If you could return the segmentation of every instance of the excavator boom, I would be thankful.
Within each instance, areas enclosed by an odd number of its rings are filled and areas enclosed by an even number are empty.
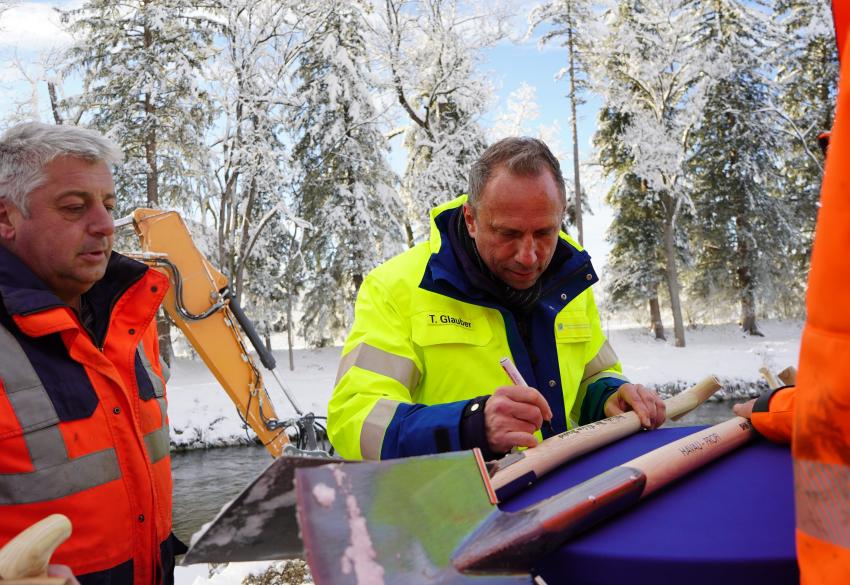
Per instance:
[[[280,456],[289,441],[284,425],[280,424],[258,368],[248,351],[246,341],[231,310],[227,278],[212,266],[196,247],[188,229],[177,212],[139,208],[132,213],[133,227],[140,238],[143,254],[127,254],[145,263],[164,274],[170,279],[172,286],[163,302],[164,309],[183,333],[232,400],[239,413],[274,457]]]

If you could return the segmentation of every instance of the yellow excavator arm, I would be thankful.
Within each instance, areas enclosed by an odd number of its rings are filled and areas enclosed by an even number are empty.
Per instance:
[[[283,422],[279,421],[257,365],[249,353],[243,331],[250,338],[264,365],[271,371],[275,365],[274,359],[260,341],[252,325],[230,294],[227,278],[212,266],[196,247],[188,229],[177,212],[139,208],[126,218],[116,221],[116,226],[132,224],[141,242],[143,253],[127,255],[145,263],[168,277],[172,285],[162,306],[208,367],[235,405],[240,415],[274,457],[279,457],[290,442],[285,428],[294,427],[298,433],[306,433],[304,445],[309,452],[318,449],[313,414],[304,415],[291,395],[281,386],[300,418],[295,421]]]

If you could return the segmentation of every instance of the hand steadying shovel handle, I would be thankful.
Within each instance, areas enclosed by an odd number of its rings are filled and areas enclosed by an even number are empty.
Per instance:
[[[0,584],[5,585],[65,585],[75,582],[69,578],[47,576],[47,567],[51,556],[57,547],[71,535],[71,523],[66,516],[54,513],[26,529],[6,544],[0,551]]]
[[[545,474],[567,461],[632,434],[642,429],[637,413],[630,411],[588,424],[546,439],[535,448],[509,455],[497,462],[491,472],[491,483],[499,499],[504,499],[526,487]],[[715,376],[709,376],[694,386],[664,401],[668,418],[676,419],[697,407],[721,387]]]

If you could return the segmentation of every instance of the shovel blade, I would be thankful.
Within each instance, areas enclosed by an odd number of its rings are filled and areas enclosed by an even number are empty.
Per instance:
[[[366,462],[355,465],[334,464],[308,469],[299,469],[296,473],[298,513],[307,559],[316,585],[371,584],[460,584],[527,585],[532,582],[530,574],[514,572],[462,574],[452,566],[452,554],[467,536],[492,514],[501,514],[492,503],[479,461],[472,451],[435,456],[415,457],[383,462]]]
[[[207,562],[253,561],[298,558],[302,556],[303,550],[296,519],[294,481],[295,469],[328,464],[331,460],[326,457],[282,456],[273,461],[240,495],[224,507],[217,517],[196,536],[190,549],[182,561],[183,565]]]

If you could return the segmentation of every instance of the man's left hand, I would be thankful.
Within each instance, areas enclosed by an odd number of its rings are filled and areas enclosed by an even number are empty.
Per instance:
[[[662,425],[666,419],[666,406],[655,391],[640,384],[627,383],[620,386],[616,392],[607,399],[604,408],[605,415],[609,417],[629,411],[634,411],[638,416],[643,428],[654,429]]]

